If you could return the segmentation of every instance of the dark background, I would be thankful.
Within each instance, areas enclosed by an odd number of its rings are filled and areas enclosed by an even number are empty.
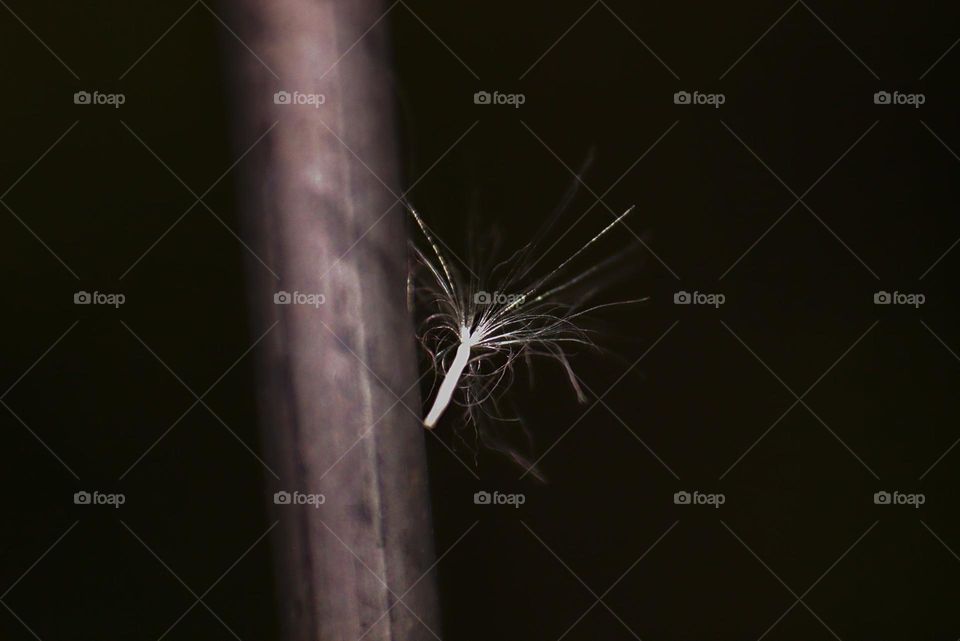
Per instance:
[[[596,157],[553,236],[575,227],[545,263],[556,262],[631,204],[638,209],[591,258],[642,238],[647,246],[605,300],[650,296],[648,304],[604,312],[606,356],[584,354],[574,365],[593,395],[580,406],[557,367],[547,364],[513,397],[532,434],[544,485],[498,455],[481,452],[478,465],[443,425],[438,432],[460,459],[428,437],[445,639],[608,639],[954,639],[960,636],[956,441],[960,435],[955,393],[960,371],[954,280],[960,253],[948,252],[960,234],[955,205],[960,174],[957,77],[960,12],[941,3],[638,3],[624,2],[428,3],[409,0],[393,7],[376,29],[392,29],[396,52],[396,87],[410,182],[423,177],[409,196],[452,250],[465,253],[469,212],[519,244],[539,228],[592,150]],[[4,519],[0,528],[0,637],[7,639],[239,639],[276,639],[273,591],[257,423],[244,294],[245,261],[231,166],[237,159],[222,61],[246,54],[212,4],[46,3],[5,0],[0,15],[4,83],[0,228],[5,328],[1,334]],[[82,489],[125,493],[123,508],[74,506],[71,495]],[[122,108],[73,105],[73,92],[93,89],[126,95]],[[121,309],[72,305],[77,290],[125,293]],[[525,493],[523,508],[473,505],[477,490]],[[725,294],[721,308],[673,305],[677,290]],[[925,294],[921,308],[873,305],[877,290]],[[724,93],[722,108],[673,104],[678,90]],[[922,108],[873,104],[878,90],[924,93]],[[725,494],[722,508],[673,504],[679,490]],[[924,494],[924,507],[873,505],[879,490]],[[521,108],[473,104],[479,90],[525,94]]]

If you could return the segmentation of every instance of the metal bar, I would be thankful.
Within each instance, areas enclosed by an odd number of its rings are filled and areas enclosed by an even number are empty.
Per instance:
[[[223,38],[226,64],[233,78],[236,148],[243,152],[276,121],[275,127],[239,164],[243,238],[257,257],[249,261],[250,301],[257,335],[276,323],[258,349],[258,398],[267,460],[280,479],[271,490],[325,495],[323,505],[276,505],[275,556],[283,639],[290,641],[420,640],[439,634],[436,592],[432,575],[421,578],[435,560],[412,326],[405,299],[407,233],[401,204],[397,203],[399,172],[386,20],[376,25],[387,9],[378,1],[335,2],[328,0],[231,0],[222,4],[229,31]],[[324,297],[285,304],[274,302],[278,291]]]

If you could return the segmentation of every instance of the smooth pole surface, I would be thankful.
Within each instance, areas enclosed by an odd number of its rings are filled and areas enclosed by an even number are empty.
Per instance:
[[[223,36],[225,59],[234,83],[235,146],[239,155],[277,123],[238,165],[244,240],[265,264],[251,258],[249,270],[255,337],[273,326],[256,350],[259,360],[258,396],[267,460],[280,478],[269,490],[324,494],[323,505],[274,505],[274,544],[283,639],[293,641],[420,640],[440,634],[433,573],[423,575],[435,561],[412,325],[406,306],[407,234],[399,193],[397,137],[385,20],[365,34],[387,9],[380,1],[333,2],[322,0],[232,0],[221,4],[227,22],[242,44],[228,32]],[[296,294],[323,295],[323,304],[299,304]],[[276,293],[290,292],[290,304],[276,304]]]

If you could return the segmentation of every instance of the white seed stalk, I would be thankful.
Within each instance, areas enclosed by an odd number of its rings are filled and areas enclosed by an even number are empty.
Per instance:
[[[458,347],[453,361],[442,382],[431,408],[424,421],[425,427],[432,429],[451,401],[456,388],[470,357],[471,344],[470,330],[465,327],[461,327],[461,342]]]

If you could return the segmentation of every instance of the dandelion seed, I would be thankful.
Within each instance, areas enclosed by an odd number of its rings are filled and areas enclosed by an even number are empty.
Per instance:
[[[409,206],[412,215],[431,248],[433,259],[414,245],[414,252],[428,276],[419,290],[432,310],[422,324],[420,339],[435,369],[442,374],[442,381],[423,423],[428,430],[433,428],[452,402],[465,406],[469,418],[475,422],[484,415],[503,420],[498,411],[500,397],[512,382],[517,359],[521,357],[528,363],[535,355],[551,358],[561,364],[579,400],[586,400],[568,359],[568,349],[575,346],[596,347],[590,335],[577,324],[583,316],[605,307],[639,302],[644,299],[623,301],[580,309],[590,295],[581,297],[573,303],[564,303],[559,295],[580,284],[623,257],[624,251],[574,275],[568,272],[578,257],[633,211],[632,206],[542,277],[529,281],[529,274],[539,261],[531,261],[537,242],[531,242],[494,267],[483,284],[475,277],[465,281],[448,263],[418,212]]]

